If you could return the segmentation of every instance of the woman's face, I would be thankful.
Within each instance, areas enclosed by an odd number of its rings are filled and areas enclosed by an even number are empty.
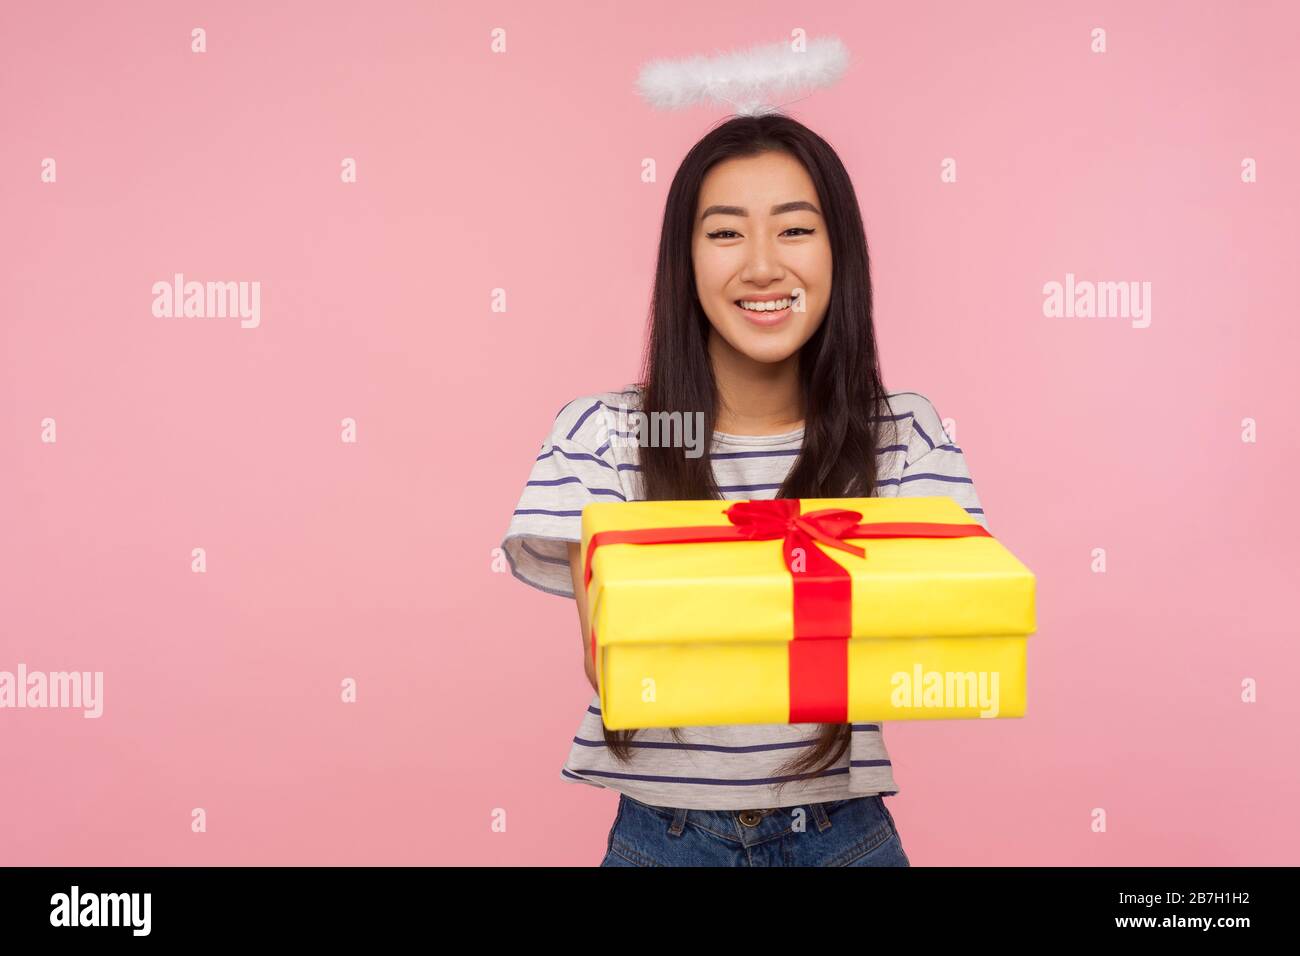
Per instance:
[[[715,165],[705,176],[701,188],[692,243],[697,295],[721,345],[760,363],[779,363],[797,352],[821,324],[828,306],[832,273],[831,249],[814,184],[801,163],[786,153],[770,152],[753,157],[728,159]],[[775,310],[755,311],[738,304],[755,305],[778,299]]]

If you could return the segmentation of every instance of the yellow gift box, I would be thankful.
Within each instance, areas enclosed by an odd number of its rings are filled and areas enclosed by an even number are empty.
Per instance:
[[[1024,716],[1027,637],[1035,631],[1035,581],[1033,573],[950,497],[783,499],[771,501],[646,501],[595,503],[582,509],[582,555],[602,716],[609,729],[763,723],[838,722]]]

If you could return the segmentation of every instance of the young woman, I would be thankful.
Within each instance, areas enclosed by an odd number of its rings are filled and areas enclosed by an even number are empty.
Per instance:
[[[669,189],[659,249],[648,350],[641,382],[624,389],[580,397],[562,407],[539,454],[502,544],[516,577],[542,590],[576,599],[587,677],[595,688],[586,600],[578,559],[582,508],[595,501],[950,495],[983,525],[984,516],[960,448],[949,442],[935,407],[918,393],[884,391],[874,333],[868,252],[857,198],[845,168],[828,143],[794,119],[778,114],[730,119],[707,134],[686,156]],[[562,773],[562,779],[621,791],[603,865],[799,865],[908,866],[909,862],[884,798],[897,793],[880,723],[716,726],[609,731],[602,725],[598,695],[588,704]],[[615,427],[621,411],[702,413],[707,454],[627,442]]]

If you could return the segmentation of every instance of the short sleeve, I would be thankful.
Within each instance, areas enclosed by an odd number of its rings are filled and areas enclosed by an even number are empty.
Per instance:
[[[989,527],[962,449],[950,440],[937,411],[929,400],[917,394],[912,416],[912,435],[908,444],[906,462],[900,481],[899,495],[911,497],[926,496],[946,496],[952,498],[983,527]]]
[[[560,411],[533,464],[501,545],[515,577],[544,592],[574,598],[567,543],[581,541],[581,513],[589,503],[627,500],[618,466],[610,453],[608,441],[601,441],[601,410],[605,404],[597,397],[575,399]]]

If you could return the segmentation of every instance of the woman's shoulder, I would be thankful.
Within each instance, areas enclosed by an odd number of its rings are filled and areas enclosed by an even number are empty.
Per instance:
[[[924,394],[913,391],[887,392],[886,399],[887,409],[882,414],[897,424],[902,443],[911,445],[913,439],[932,449],[948,441],[942,419],[934,403]]]
[[[891,391],[886,394],[886,400],[890,409],[886,414],[901,417],[910,416],[929,419],[938,419],[938,414],[935,405],[925,394],[914,391]]]
[[[580,395],[566,402],[555,415],[551,433],[551,441],[567,441],[597,449],[606,443],[611,432],[624,429],[620,424],[622,416],[640,408],[641,387],[633,384],[623,388]]]

